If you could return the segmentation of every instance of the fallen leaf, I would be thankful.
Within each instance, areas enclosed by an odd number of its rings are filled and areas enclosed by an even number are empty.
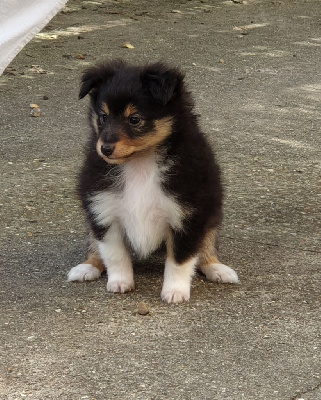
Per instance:
[[[38,65],[31,65],[31,67],[26,71],[27,73],[36,74],[48,74],[48,72],[49,71],[45,70]]]
[[[129,49],[134,49],[135,47],[128,42],[127,42],[125,43],[121,46],[121,47]]]

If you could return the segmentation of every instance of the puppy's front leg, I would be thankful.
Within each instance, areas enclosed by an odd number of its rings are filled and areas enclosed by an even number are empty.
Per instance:
[[[130,255],[124,243],[122,234],[119,226],[117,223],[113,223],[108,230],[102,241],[98,241],[98,247],[101,258],[106,266],[108,278],[107,287],[107,292],[124,293],[134,289],[134,285],[133,270]]]
[[[165,264],[164,279],[161,294],[161,299],[169,303],[177,303],[189,300],[190,296],[190,290],[192,277],[194,273],[198,257],[191,255],[185,258],[183,262],[177,260],[177,256],[175,256],[173,249],[173,238],[171,234],[167,242],[167,256]]]

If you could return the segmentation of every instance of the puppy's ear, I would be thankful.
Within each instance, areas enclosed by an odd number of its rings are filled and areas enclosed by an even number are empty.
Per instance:
[[[100,70],[98,67],[92,67],[88,69],[87,69],[84,73],[81,80],[81,85],[79,95],[79,99],[81,99],[85,97],[90,91],[96,87],[101,83]]]
[[[180,95],[183,90],[183,85],[184,75],[178,70],[173,68],[169,68],[165,65],[161,63],[157,63],[147,67],[142,73],[142,77],[143,87],[147,88],[151,96],[158,104],[165,105],[169,102],[175,97]]]
[[[85,70],[81,80],[81,85],[79,95],[79,99],[83,98],[91,91],[96,88],[101,84],[108,81],[112,78],[116,71],[126,66],[122,60],[116,60],[111,62],[102,64],[98,64],[97,66],[92,67]]]

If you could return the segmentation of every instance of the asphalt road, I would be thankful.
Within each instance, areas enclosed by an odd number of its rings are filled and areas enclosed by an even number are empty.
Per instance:
[[[321,78],[320,62],[321,40],[321,2],[317,0],[179,1],[91,1],[72,1],[18,56],[0,79],[1,187],[0,198],[1,240],[0,271],[1,333],[0,344],[0,399],[28,399],[81,400],[145,399],[268,400],[321,400],[320,314],[321,226],[320,186],[321,148],[320,122]],[[65,277],[69,269],[83,260],[85,252],[84,218],[74,191],[76,175],[82,160],[82,149],[87,133],[87,99],[78,102],[79,79],[84,68],[101,59],[115,57],[138,63],[160,60],[182,67],[195,99],[202,126],[211,138],[223,171],[226,190],[225,216],[220,248],[221,260],[236,269],[241,281],[240,285],[216,285],[197,275],[193,281],[191,302],[170,306],[160,301],[163,268],[160,256],[135,265],[137,291],[123,295],[106,294],[105,279],[85,284],[68,284]],[[136,313],[137,303],[144,301],[150,312],[145,316]],[[37,104],[41,110],[40,117],[32,117],[30,104]],[[130,42],[133,50],[122,46]]]

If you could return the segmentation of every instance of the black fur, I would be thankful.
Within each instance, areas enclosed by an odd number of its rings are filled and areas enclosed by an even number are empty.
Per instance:
[[[154,151],[163,153],[163,163],[173,163],[164,182],[164,190],[174,196],[189,212],[183,223],[183,230],[172,232],[175,260],[180,264],[196,254],[207,231],[220,225],[222,217],[222,204],[223,192],[220,177],[220,171],[210,146],[204,135],[200,130],[197,119],[192,110],[193,104],[190,94],[186,90],[182,73],[178,70],[159,63],[143,67],[128,66],[121,61],[114,61],[88,69],[83,75],[79,97],[82,98],[89,93],[91,98],[91,107],[97,114],[101,102],[107,98],[114,114],[122,112],[125,104],[133,103],[146,118],[152,126],[154,120],[163,118],[168,116],[173,118],[173,128],[171,133]],[[96,151],[97,133],[93,127],[87,147],[85,160],[80,174],[78,190],[94,234],[98,240],[102,238],[109,227],[100,227],[96,225],[90,212],[88,201],[89,195],[99,191],[108,190],[115,182],[120,165],[110,165],[99,156]]]

